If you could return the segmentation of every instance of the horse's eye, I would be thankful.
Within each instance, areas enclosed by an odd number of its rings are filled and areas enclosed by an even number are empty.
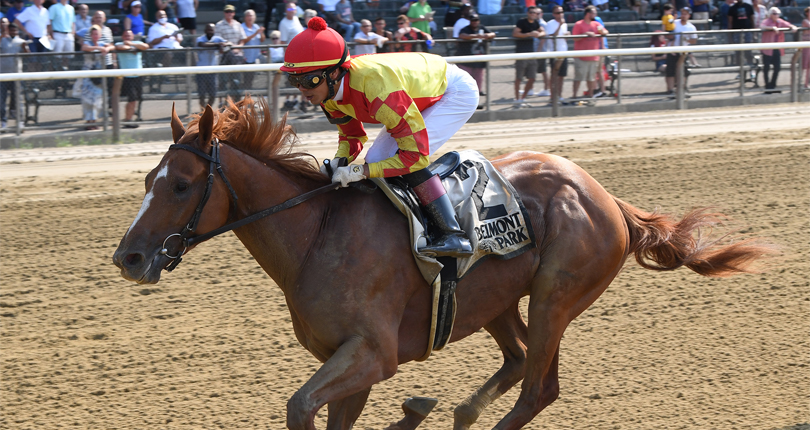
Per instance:
[[[173,190],[177,193],[182,193],[188,190],[189,188],[189,184],[185,182],[179,182],[174,186],[175,190]]]

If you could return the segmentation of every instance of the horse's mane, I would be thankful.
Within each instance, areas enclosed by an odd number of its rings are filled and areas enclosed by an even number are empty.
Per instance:
[[[256,102],[248,95],[236,104],[229,98],[226,106],[219,111],[214,112],[213,136],[221,142],[228,144],[265,163],[272,163],[275,167],[283,169],[290,174],[323,182],[324,178],[317,166],[317,159],[313,165],[311,154],[292,151],[298,141],[297,135],[290,125],[286,124],[286,115],[275,125],[269,117],[270,108],[265,98],[260,98]],[[188,129],[198,125],[201,115],[194,115],[188,125]]]

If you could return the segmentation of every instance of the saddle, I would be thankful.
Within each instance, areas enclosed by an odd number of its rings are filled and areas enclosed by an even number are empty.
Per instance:
[[[432,239],[431,228],[426,217],[422,214],[417,198],[404,180],[398,177],[371,179],[408,219],[411,235],[411,249],[418,267],[433,290],[433,306],[431,328],[427,351],[420,361],[427,359],[433,350],[441,350],[448,342],[452,332],[456,306],[455,292],[458,282],[486,258],[493,257],[504,259],[513,258],[534,247],[535,241],[528,214],[519,196],[510,183],[477,151],[448,152],[427,167],[434,174],[439,176],[453,204],[461,226],[469,237],[474,252],[471,257],[458,259],[449,257],[435,258],[419,253],[419,249],[425,246]]]

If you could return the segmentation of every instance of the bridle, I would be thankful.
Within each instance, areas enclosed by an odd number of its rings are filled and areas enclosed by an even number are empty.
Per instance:
[[[243,226],[265,217],[290,208],[323,193],[340,188],[341,184],[337,182],[325,185],[290,199],[280,204],[203,234],[192,236],[198,224],[202,212],[211,194],[214,180],[214,171],[216,170],[227,186],[235,202],[238,198],[235,191],[228,180],[222,168],[220,157],[220,142],[215,137],[211,143],[211,155],[207,154],[194,147],[183,144],[173,144],[169,146],[169,150],[186,150],[210,162],[206,187],[202,197],[193,215],[181,232],[171,234],[164,239],[160,254],[174,260],[164,269],[170,272],[174,270],[181,261],[183,256],[189,247],[218,235]],[[184,249],[173,256],[168,254],[167,243],[172,237],[179,237]],[[364,192],[370,193],[376,190],[376,186],[370,187],[357,182],[350,184]]]

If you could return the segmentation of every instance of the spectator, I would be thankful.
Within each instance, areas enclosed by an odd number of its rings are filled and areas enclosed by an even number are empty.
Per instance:
[[[584,11],[584,10],[587,5],[586,1],[584,0],[567,0],[566,3],[567,10],[573,12],[577,12]]]
[[[61,0],[49,8],[48,12],[51,23],[50,28],[50,36],[53,40],[52,47],[54,52],[73,52],[75,48],[74,33],[75,35],[75,12],[74,7],[69,4],[68,0]],[[63,68],[67,70],[69,56],[60,56]]]
[[[103,108],[103,101],[102,78],[83,78],[80,83],[82,107],[85,121],[88,125],[84,128],[87,130],[96,130],[99,128],[94,124],[98,120]],[[115,47],[100,40],[103,32],[101,27],[95,24],[90,29],[88,36],[90,37],[90,41],[85,41],[82,47],[82,51],[86,52],[84,63],[83,70],[99,70],[103,68],[103,54],[106,54]]]
[[[322,15],[329,24],[337,23],[336,16],[336,6],[341,0],[318,0],[319,11],[319,15]]]
[[[646,11],[649,4],[649,0],[628,0],[627,3],[630,9],[638,14],[639,19],[644,19],[646,15]],[[661,0],[659,1],[665,1]]]
[[[474,12],[473,8],[469,4],[465,4],[460,11],[460,16],[457,20],[453,26],[453,38],[459,38],[459,34],[461,29],[471,24],[469,18]]]
[[[356,33],[360,31],[360,23],[356,22],[353,17],[351,3],[347,0],[341,0],[335,7],[335,17],[346,41],[352,41]]]
[[[462,41],[458,43],[457,55],[461,56],[470,55],[482,55],[486,53],[485,42],[494,39],[496,34],[490,31],[480,24],[480,17],[476,14],[469,15],[470,24],[460,30],[459,37]],[[458,67],[470,74],[476,82],[479,91],[479,95],[483,95],[484,72],[487,64],[483,62],[477,63],[459,63]]]
[[[15,54],[29,52],[28,44],[18,34],[18,30],[17,26],[8,23],[7,18],[2,18],[2,33],[0,33],[0,53],[5,54]],[[11,81],[0,82],[0,120],[2,123],[0,128],[6,128],[8,116],[17,119],[17,103],[18,95],[16,89],[15,82]],[[0,73],[16,73],[18,68],[15,57],[2,57],[0,60]],[[11,95],[7,105],[6,101]],[[8,105],[8,112],[6,108]]]
[[[254,46],[263,44],[265,41],[265,28],[256,24],[256,13],[251,9],[247,9],[244,14],[244,23],[242,23],[243,30],[247,37],[241,41],[241,44],[245,46]],[[261,55],[261,49],[257,48],[253,48],[251,49],[244,49],[244,54],[246,63],[251,64],[255,64]]]
[[[303,27],[306,28],[309,21],[311,19],[317,16],[317,12],[315,10],[311,9],[307,9],[304,13],[303,20]]]
[[[417,2],[412,4],[408,10],[406,15],[408,16],[410,22],[412,22],[414,27],[427,34],[432,34],[431,31],[430,24],[433,20],[433,13],[432,9],[426,0],[420,0]]]
[[[177,26],[168,22],[167,14],[165,10],[159,10],[155,16],[157,22],[149,28],[147,42],[151,48],[158,49],[182,49],[180,43],[183,39],[182,33]],[[163,64],[169,65],[170,61]]]
[[[608,57],[606,55],[603,62],[600,58],[599,64],[597,67],[596,80],[599,90],[592,96],[595,98],[602,97],[607,93],[606,88],[606,81],[605,77],[607,73],[606,66],[605,66],[608,61]],[[608,49],[608,37],[602,37],[599,49]],[[606,28],[603,21],[598,15],[593,18],[602,28]]]
[[[361,31],[356,34],[354,40],[357,44],[353,49],[353,55],[373,54],[376,53],[376,48],[382,46],[388,39],[377,34],[372,31],[372,25],[369,20],[363,19],[361,22]]]
[[[802,69],[805,77],[804,82],[804,89],[806,90],[810,88],[810,48],[803,48],[801,52],[802,56]],[[802,28],[810,28],[810,7],[807,7],[803,10],[804,16],[802,23]],[[803,30],[801,37],[801,41],[810,41],[810,30]],[[799,78],[801,80],[801,74]]]
[[[697,41],[697,34],[689,34],[681,35],[680,33],[697,31],[694,25],[689,22],[691,11],[689,7],[683,7],[681,11],[680,19],[675,24],[675,28],[670,36],[670,46],[685,46],[693,44]],[[674,94],[675,84],[679,60],[682,54],[674,53],[676,54],[667,54],[665,78],[667,87],[667,94]],[[686,81],[689,75],[688,70],[684,70],[684,91],[686,87]]]
[[[704,21],[709,19],[710,13],[710,0],[689,0],[692,12],[691,17],[693,20],[697,20]],[[708,24],[703,24],[703,22],[700,26],[700,30],[709,29]]]
[[[140,0],[136,0],[130,3],[130,13],[125,16],[123,24],[124,30],[131,30],[133,34],[142,37],[145,31],[145,22],[141,13],[142,9],[142,4]]]
[[[18,14],[14,22],[18,28],[31,41],[29,48],[32,53],[46,52],[48,50],[39,39],[48,37],[48,27],[50,23],[49,13],[47,9],[42,6],[43,0],[33,0],[33,5],[24,9],[22,13]],[[40,67],[38,59],[33,59],[31,71],[38,71]]]
[[[263,44],[265,40],[264,28],[256,24],[256,13],[251,9],[247,9],[244,14],[244,23],[242,23],[243,30],[247,37],[240,42],[245,46],[254,46]],[[254,64],[260,61],[261,53],[261,49],[257,48],[243,50],[245,62],[248,64]],[[244,72],[243,77],[245,82],[244,89],[252,89],[255,72]]]
[[[545,89],[536,94],[539,97],[545,97],[550,96],[550,83],[546,59],[537,59],[537,71],[542,76]],[[538,22],[542,31],[546,33],[546,27],[548,23],[543,19],[543,9],[537,6],[538,12]],[[545,44],[542,39],[536,38],[534,41],[534,50],[537,52],[545,52]],[[527,97],[534,94],[527,94]]]
[[[108,46],[114,46],[114,41],[113,34],[111,29],[105,25],[106,21],[106,14],[102,11],[97,11],[93,14],[91,23],[101,28],[100,42],[102,42]],[[114,69],[114,64],[113,55],[108,52],[104,57],[105,68],[110,69]],[[84,44],[92,40],[89,30],[83,37],[82,51]],[[111,88],[112,80],[108,80],[108,89]]]
[[[17,16],[25,9],[24,4],[24,0],[13,0],[11,7],[8,8],[4,16],[8,19],[10,25],[14,24]]]
[[[277,47],[269,48],[269,59],[271,63],[283,63],[284,59],[284,47]],[[269,35],[271,45],[277,45],[281,44],[281,34],[279,30],[275,30],[270,32],[270,37]],[[280,74],[276,73],[277,78]]]
[[[541,28],[538,20],[539,12],[537,7],[530,7],[527,12],[527,17],[517,21],[512,33],[512,37],[518,39],[515,43],[515,52],[519,53],[534,52],[534,43],[533,39],[545,36],[544,32]],[[516,108],[525,106],[524,99],[524,94],[528,94],[532,90],[534,82],[536,78],[537,66],[537,61],[533,59],[529,60],[516,60],[515,65],[516,74],[514,83],[515,103]],[[521,82],[524,76],[527,80],[524,91],[520,91]]]
[[[214,24],[210,23],[204,27],[204,34],[196,39],[196,46],[202,48],[210,48],[198,52],[198,57],[197,66],[212,66],[220,64],[219,54],[231,44],[221,37],[215,34],[216,28]],[[197,74],[195,77],[198,89],[200,109],[204,110],[206,105],[213,106],[215,101],[218,86],[217,83],[218,78],[216,74]]]
[[[562,6],[557,5],[553,7],[553,20],[547,23],[546,28],[546,33],[548,38],[545,42],[545,48],[546,52],[566,52],[568,49],[568,44],[566,40],[561,38],[557,39],[558,36],[565,36],[570,34],[565,19],[564,10]],[[554,59],[551,82],[552,92],[552,97],[556,96],[560,102],[566,101],[562,96],[563,79],[567,76],[568,62],[568,58]]]
[[[477,11],[479,15],[494,15],[500,13],[503,6],[504,0],[479,0],[477,4]]]
[[[596,35],[607,35],[608,31],[593,19],[596,17],[597,12],[595,6],[588,6],[585,10],[585,14],[582,20],[575,23],[572,33],[574,35],[583,35],[587,37],[576,39],[574,43],[574,50],[595,50],[600,49],[602,40]],[[573,84],[573,98],[577,98],[580,82],[585,81],[587,85],[589,95],[594,96],[595,84],[594,78],[599,70],[599,56],[590,56],[588,57],[578,57],[574,59],[575,77]]]
[[[79,38],[83,38],[86,32],[92,24],[92,18],[88,15],[89,11],[89,7],[85,4],[80,4],[75,7],[76,13],[75,22],[76,36]]]
[[[596,7],[597,7],[597,9],[601,11],[605,11],[608,10],[609,2],[608,0],[591,0],[592,5]],[[709,1],[707,0],[695,0],[698,1]]]
[[[769,17],[762,22],[760,27],[763,31],[762,36],[762,43],[780,43],[785,41],[784,32],[779,30],[781,28],[790,29],[791,33],[797,31],[797,27],[780,18],[781,10],[775,6],[769,9]],[[764,76],[766,93],[775,92],[779,72],[781,68],[781,58],[784,54],[784,49],[762,49],[764,68]],[[773,73],[769,81],[769,73],[772,65]]]
[[[431,35],[423,32],[415,28],[410,26],[409,20],[406,15],[399,15],[397,18],[398,29],[395,35],[395,38],[398,42],[403,41],[419,40],[432,41]],[[398,52],[417,52],[421,51],[421,44],[407,43],[399,44],[395,50]]]
[[[374,21],[374,32],[378,35],[384,37],[390,41],[394,39],[394,36],[392,32],[386,29],[386,20],[382,17],[377,17]],[[381,47],[377,47],[377,53],[391,52],[391,44],[385,44]]]
[[[463,3],[459,1],[449,0],[442,0],[442,3],[447,3],[447,8],[445,14],[444,27],[455,27],[457,20],[464,16],[464,9],[470,8],[472,7],[470,3]]]
[[[141,0],[143,4],[142,13],[143,17],[152,17],[156,16],[157,12],[166,10],[168,6],[168,0]],[[168,20],[168,13],[167,18]]]
[[[276,7],[279,3],[279,0],[265,0],[265,12],[263,22],[263,26],[266,30],[266,33],[270,28],[270,23],[274,21],[273,17],[274,17]]]
[[[729,7],[728,16],[728,28],[733,29],[744,30],[753,29],[754,11],[752,5],[745,3],[744,0],[736,0],[735,4]],[[735,32],[732,36],[733,43],[737,44],[744,40],[744,43],[752,43],[752,32],[747,31],[742,34]],[[753,66],[753,55],[751,51],[744,51],[744,53],[739,51],[737,56],[739,65],[744,54],[745,62],[748,66]],[[751,80],[754,80],[754,71],[750,70]]]
[[[281,43],[288,44],[294,36],[303,31],[303,27],[296,13],[296,7],[294,3],[287,3],[285,10],[285,17],[279,22],[278,29],[280,33],[280,39]]]
[[[670,32],[674,31],[676,19],[674,15],[674,7],[668,3],[663,6],[663,12],[661,20],[662,26],[662,30],[665,32]]]
[[[134,32],[131,30],[125,30],[122,34],[122,42],[116,43],[115,48],[120,69],[140,69],[143,67],[142,52],[149,48],[149,44],[134,40]],[[136,104],[142,100],[143,84],[143,78],[140,76],[131,76],[123,78],[121,90],[121,97],[126,96],[127,102],[125,109],[124,122],[130,122],[133,120]],[[137,128],[138,124],[125,124],[123,128]]]
[[[222,20],[218,21],[215,26],[215,34],[220,37],[229,42],[234,46],[240,45],[242,40],[247,39],[242,25],[234,19],[236,8],[232,5],[225,5],[223,12],[224,16]]]
[[[761,0],[752,0],[752,6],[754,10],[754,28],[761,28],[761,24],[769,15],[768,8],[759,1]],[[760,35],[755,33],[755,38]]]
[[[666,54],[653,54],[652,58],[655,63],[655,71],[660,73],[664,73],[666,69]],[[651,36],[650,45],[651,48],[655,48],[667,46],[667,40],[663,34]],[[660,33],[662,30],[656,30],[654,31]]]
[[[178,20],[181,28],[185,30],[189,30],[191,35],[196,35],[196,11],[199,6],[199,0],[176,0],[176,11]],[[270,12],[268,9],[268,15]]]

